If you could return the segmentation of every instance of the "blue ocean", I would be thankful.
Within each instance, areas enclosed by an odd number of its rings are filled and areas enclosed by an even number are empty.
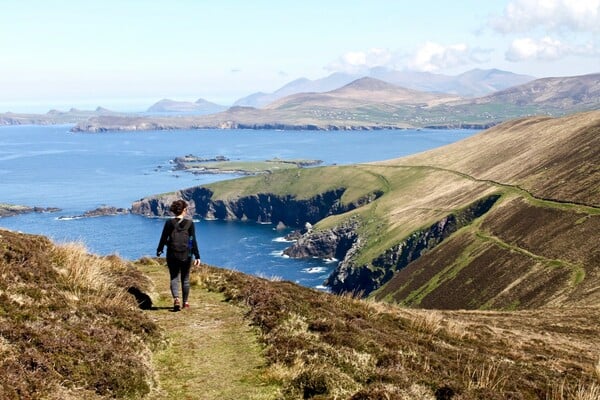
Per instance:
[[[104,205],[127,208],[135,201],[146,196],[236,177],[231,175],[199,175],[173,170],[173,158],[190,154],[207,158],[223,156],[233,161],[264,160],[274,158],[323,160],[322,165],[348,164],[397,158],[448,144],[473,135],[476,130],[398,130],[331,132],[313,131],[241,130],[192,130],[104,133],[71,133],[70,126],[0,126],[0,203],[61,208],[57,213],[36,213],[0,218],[0,227],[22,232],[45,235],[57,243],[80,242],[92,253],[103,255],[114,254],[132,260],[149,255],[154,255],[164,220],[133,215],[108,216],[89,218],[70,218]],[[278,231],[271,225],[243,222],[195,220],[202,262],[265,277],[276,277],[310,287],[319,287],[337,264],[334,260],[297,260],[284,257],[281,253],[289,244],[282,239],[288,231]]]

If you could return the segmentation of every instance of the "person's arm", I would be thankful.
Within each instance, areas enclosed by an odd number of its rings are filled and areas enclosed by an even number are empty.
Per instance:
[[[189,233],[192,238],[192,252],[196,260],[200,261],[200,255],[195,232],[195,227],[193,221],[192,222],[190,228]]]
[[[173,226],[172,225],[169,220],[165,222],[160,239],[156,252],[157,257],[159,257],[163,253],[163,249],[167,242],[170,232],[169,227]]]

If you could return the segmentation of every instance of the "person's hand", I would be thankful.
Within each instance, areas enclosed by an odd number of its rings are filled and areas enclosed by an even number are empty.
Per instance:
[[[194,262],[194,266],[200,266],[201,262],[200,259],[195,259]]]
[[[156,255],[158,257],[160,257],[162,254],[162,250],[157,250]]]

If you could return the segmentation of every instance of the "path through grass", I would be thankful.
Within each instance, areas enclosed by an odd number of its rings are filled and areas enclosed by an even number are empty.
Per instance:
[[[171,311],[172,303],[169,287],[168,271],[164,265],[154,265],[140,267],[154,281],[156,292],[152,297],[155,309],[146,311],[154,321],[164,328],[169,344],[154,354],[154,367],[157,373],[158,389],[149,399],[232,399],[264,400],[276,398],[278,389],[274,384],[266,382],[263,375],[264,363],[255,330],[251,328],[243,317],[243,310],[231,304],[224,302],[221,294],[209,292],[197,286],[192,286],[190,298],[191,309],[178,312]]]

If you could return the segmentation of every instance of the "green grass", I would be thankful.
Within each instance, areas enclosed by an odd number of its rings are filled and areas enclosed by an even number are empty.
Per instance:
[[[359,168],[352,166],[333,166],[329,167],[306,168],[278,171],[277,173],[218,182],[206,186],[214,192],[213,200],[237,198],[260,193],[269,193],[277,195],[289,195],[299,199],[307,199],[330,190],[342,188],[346,189],[342,199],[343,203],[347,204],[360,198],[380,188],[379,180]]]
[[[303,165],[311,165],[319,162],[315,160],[297,159],[291,160],[274,158],[274,159],[262,161],[223,161],[201,162],[188,162],[184,163],[184,170],[194,173],[227,173],[234,172],[252,174],[264,173],[287,169],[296,169]]]
[[[138,266],[156,285],[157,291],[153,296],[153,303],[158,309],[145,312],[164,328],[168,344],[153,356],[159,389],[150,399],[189,399],[260,400],[275,399],[279,390],[278,385],[265,377],[265,361],[262,355],[263,349],[257,340],[258,332],[248,324],[244,317],[243,309],[223,301],[223,295],[219,293],[209,292],[197,285],[198,279],[196,271],[192,277],[194,284],[191,290],[190,300],[191,308],[177,313],[169,310],[172,305],[168,284],[169,282],[168,271],[163,264],[152,263]]]

